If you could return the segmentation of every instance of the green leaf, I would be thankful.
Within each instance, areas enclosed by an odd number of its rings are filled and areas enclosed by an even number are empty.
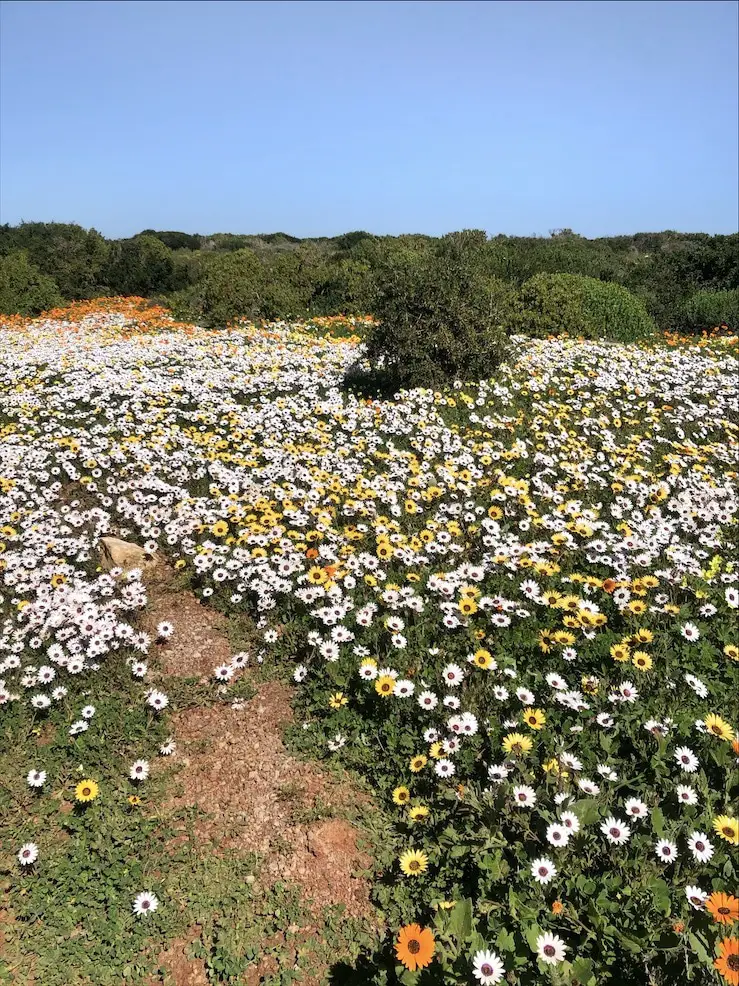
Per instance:
[[[695,953],[700,962],[709,965],[711,964],[711,959],[703,941],[701,939],[696,933],[690,933],[688,937],[691,947]]]
[[[651,887],[655,908],[669,916],[671,909],[671,904],[669,888],[666,882],[662,878],[652,882]]]
[[[536,946],[537,940],[542,933],[540,926],[538,924],[534,924],[527,927],[524,931],[525,937],[528,944],[532,951],[536,951],[537,945]]]
[[[409,970],[405,969],[401,966],[396,966],[396,975],[398,975],[399,982],[407,986],[414,986],[418,982],[419,972],[412,972]]]
[[[472,929],[472,900],[467,898],[458,902],[451,913],[451,919],[449,925],[449,932],[459,941],[463,942],[470,936]]]
[[[593,963],[591,959],[581,957],[574,960],[572,964],[572,972],[573,976],[583,986],[596,986],[597,981],[593,969]]]
[[[652,827],[658,838],[664,838],[664,817],[663,813],[659,807],[655,807],[652,811],[651,818]]]
[[[580,822],[583,826],[591,825],[598,821],[600,816],[598,808],[598,801],[594,799],[583,799],[578,801],[573,805],[573,809]]]

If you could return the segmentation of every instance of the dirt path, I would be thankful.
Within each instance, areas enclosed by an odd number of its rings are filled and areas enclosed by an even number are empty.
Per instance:
[[[363,796],[346,780],[334,780],[312,763],[297,760],[286,749],[282,740],[283,727],[292,719],[290,688],[280,682],[255,683],[256,695],[247,701],[186,710],[174,715],[175,760],[182,768],[177,778],[179,789],[171,806],[195,805],[208,815],[197,831],[198,839],[219,846],[257,853],[264,857],[259,879],[273,883],[279,880],[299,887],[307,906],[317,919],[323,906],[343,904],[349,917],[370,916],[369,883],[352,874],[369,863],[357,848],[357,829],[342,817],[325,817],[355,804]],[[180,676],[212,677],[214,668],[231,659],[225,617],[201,605],[191,592],[173,589],[173,572],[160,568],[148,579],[149,605],[142,621],[143,629],[155,636],[157,623],[165,620],[175,626],[172,638],[156,648],[165,677]],[[174,943],[160,958],[179,986],[206,986],[204,963],[185,959],[187,941]],[[323,980],[304,979],[307,986]]]

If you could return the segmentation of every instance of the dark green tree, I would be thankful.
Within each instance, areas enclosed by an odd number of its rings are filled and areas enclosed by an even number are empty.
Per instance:
[[[26,251],[19,251],[0,257],[0,312],[7,314],[36,315],[61,304],[62,300],[58,287],[54,279],[42,273],[29,259]]]
[[[175,289],[175,263],[172,251],[157,237],[148,235],[140,235],[130,239],[118,241],[114,244],[105,273],[107,283],[114,294],[144,296],[144,297],[167,293]]]
[[[404,247],[390,255],[377,273],[373,312],[380,323],[371,331],[367,341],[367,356],[374,368],[382,370],[394,385],[437,387],[454,380],[478,379],[491,374],[502,358],[505,342],[505,327],[510,317],[512,290],[502,282],[489,276],[485,269],[484,256],[485,234],[477,229],[447,235],[426,253]]]
[[[207,324],[214,326],[224,326],[238,317],[258,318],[262,313],[264,297],[265,277],[264,267],[255,253],[247,248],[216,256],[209,259],[198,287],[199,303]]]

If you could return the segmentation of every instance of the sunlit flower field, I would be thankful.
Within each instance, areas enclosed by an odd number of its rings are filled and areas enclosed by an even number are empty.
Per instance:
[[[82,733],[106,728],[84,694],[114,652],[129,651],[135,699],[153,725],[165,721],[173,706],[166,693],[147,684],[147,656],[155,643],[136,624],[147,597],[145,571],[100,568],[99,540],[112,534],[165,557],[209,607],[253,613],[263,643],[251,657],[293,678],[298,722],[291,741],[306,754],[339,761],[368,779],[393,824],[373,863],[373,898],[389,928],[375,983],[739,984],[739,536],[739,383],[736,348],[725,343],[630,346],[572,340],[513,341],[508,360],[492,380],[371,400],[342,389],[343,374],[361,355],[362,320],[326,319],[306,324],[239,325],[218,333],[172,323],[164,311],[110,298],[31,322],[10,318],[0,325],[0,723],[21,704],[38,727],[55,707],[64,709],[69,745]],[[43,834],[29,819],[24,843],[12,846],[11,882],[30,881],[44,863]],[[140,738],[139,758],[121,768],[134,784],[146,785],[150,761],[172,752],[155,725]],[[151,885],[141,885],[125,904],[140,926],[169,907]],[[50,796],[42,747],[26,778],[41,798]],[[101,796],[96,777],[76,777],[73,797],[83,805]],[[213,668],[214,681],[231,688],[248,660]]]

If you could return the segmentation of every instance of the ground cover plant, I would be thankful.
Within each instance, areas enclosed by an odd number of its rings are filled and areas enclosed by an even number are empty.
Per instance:
[[[187,829],[191,815],[165,816],[163,805],[178,757],[174,712],[198,701],[241,702],[251,687],[244,667],[253,665],[294,681],[296,719],[289,732],[295,749],[351,769],[375,790],[371,874],[378,935],[357,930],[350,948],[340,919],[324,925],[335,982],[447,984],[738,984],[739,576],[737,569],[737,360],[731,338],[638,343],[516,337],[493,378],[367,400],[342,386],[346,371],[362,356],[362,320],[234,325],[216,333],[169,321],[165,310],[111,298],[34,321],[9,317],[0,330],[0,722],[4,742],[0,875],[18,961],[0,966],[7,981],[36,966],[39,982],[53,982],[53,957],[62,942],[80,983],[134,981],[155,972],[157,949],[197,919],[208,926],[195,947],[210,982],[249,982],[249,969],[277,933],[300,924],[303,902],[290,889],[268,888],[256,903],[247,880],[259,863],[172,840],[162,828]],[[139,620],[148,595],[146,568],[100,567],[99,538],[112,533],[168,563],[198,600],[254,628],[247,649],[212,669],[210,683],[184,680],[166,689],[156,670],[157,639],[178,634],[178,620],[147,634]],[[302,969],[282,965],[264,982],[310,982]]]

